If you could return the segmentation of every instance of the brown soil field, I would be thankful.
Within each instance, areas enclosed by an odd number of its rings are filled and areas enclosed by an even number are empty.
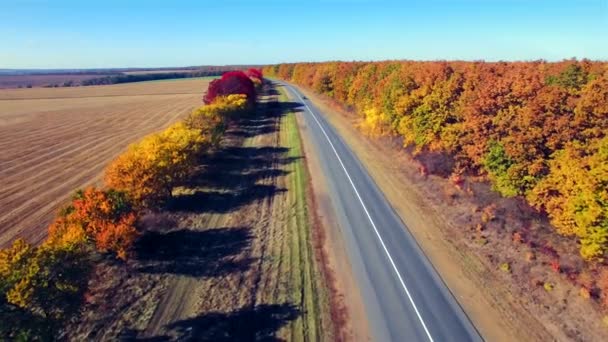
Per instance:
[[[242,119],[230,126],[220,146],[208,155],[202,157],[192,178],[173,192],[173,198],[166,208],[142,218],[142,235],[136,244],[133,257],[124,264],[106,260],[97,266],[90,284],[87,303],[77,321],[68,329],[66,339],[76,341],[115,341],[119,340],[176,341],[335,341],[333,324],[329,312],[329,297],[316,253],[304,186],[306,182],[305,158],[299,145],[299,137],[295,117],[287,104],[277,102],[275,94],[262,97],[255,116]]]
[[[0,91],[0,100],[22,100],[45,99],[79,98],[83,98],[83,101],[89,101],[93,97],[141,96],[152,95],[170,95],[175,94],[186,95],[195,95],[198,99],[202,98],[203,93],[211,79],[198,79],[191,79],[163,80],[143,82],[125,83],[113,85],[107,85],[80,87],[48,88],[14,89],[8,89]]]
[[[100,181],[104,166],[131,143],[150,133],[164,128],[202,104],[200,99],[209,81],[197,79],[72,88],[41,88],[0,90],[0,247],[6,247],[14,238],[21,237],[32,243],[40,243],[46,234],[46,228],[56,211],[69,197],[77,189]]]
[[[484,338],[489,341],[604,341],[608,335],[602,314],[596,303],[580,296],[580,288],[571,282],[566,271],[557,273],[551,269],[549,252],[555,248],[564,257],[560,260],[563,270],[580,268],[581,261],[576,250],[566,238],[555,236],[547,219],[535,212],[519,198],[502,198],[485,183],[469,178],[461,190],[457,188],[440,172],[444,163],[438,155],[424,154],[415,157],[404,152],[400,139],[367,137],[357,129],[361,117],[337,105],[330,99],[318,95],[299,87],[327,116],[328,121],[334,126],[356,154],[414,236],[437,270]],[[482,213],[491,207],[495,217],[484,223]],[[514,232],[522,233],[524,242],[514,240]],[[428,175],[420,173],[421,163],[430,171]],[[508,263],[509,269],[500,268]]]

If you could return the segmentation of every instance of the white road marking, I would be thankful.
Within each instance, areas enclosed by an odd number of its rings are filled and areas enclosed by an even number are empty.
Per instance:
[[[414,310],[430,341],[434,342],[434,341],[417,307],[390,254],[381,236],[378,231],[376,226],[363,201],[348,172],[338,153],[325,130],[310,107],[309,107],[296,90],[292,87],[287,85],[307,109],[314,119],[329,143],[348,179],[372,226],[399,280]]]

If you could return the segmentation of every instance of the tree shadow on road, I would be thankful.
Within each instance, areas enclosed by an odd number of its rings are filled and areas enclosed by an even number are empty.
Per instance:
[[[236,258],[242,251],[250,246],[252,238],[249,227],[225,227],[199,231],[183,229],[166,232],[147,231],[138,241],[135,250],[138,263],[136,268],[139,272],[161,274],[172,274],[196,277],[213,277],[235,272],[241,272],[246,271],[253,260]]]
[[[122,332],[121,341],[145,341],[149,342],[176,341],[281,341],[275,336],[277,331],[290,322],[298,318],[301,313],[296,306],[289,304],[275,304],[271,305],[259,305],[253,308],[244,308],[227,313],[221,312],[212,312],[166,325],[167,334],[159,336],[138,339],[136,330],[128,330]]]

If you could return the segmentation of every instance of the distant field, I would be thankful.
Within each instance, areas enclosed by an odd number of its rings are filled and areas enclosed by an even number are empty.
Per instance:
[[[201,104],[201,98],[209,80],[193,79],[181,79],[169,82],[153,82],[71,88],[44,88],[0,90],[0,209],[0,247],[6,246],[10,241],[19,236],[35,243],[40,242],[46,234],[46,227],[56,211],[75,189],[98,182],[105,165],[130,143],[149,133],[162,129]]]
[[[123,72],[123,74],[132,75],[151,74],[172,73],[187,73],[201,70],[199,69],[168,69],[164,70],[145,70],[131,71]]]
[[[164,82],[154,81],[127,83],[112,85],[90,86],[82,87],[49,88],[15,89],[8,89],[0,91],[0,100],[33,99],[79,98],[102,97],[133,96],[180,94],[196,95],[201,98],[209,80],[205,78],[191,79],[163,80]]]
[[[67,82],[71,81],[76,84],[80,84],[84,80],[85,80],[107,76],[110,74],[50,74],[46,75],[34,74],[32,75],[0,75],[0,89],[15,88],[21,86],[24,88],[30,85],[33,87],[40,87],[51,84],[57,84],[60,86]]]

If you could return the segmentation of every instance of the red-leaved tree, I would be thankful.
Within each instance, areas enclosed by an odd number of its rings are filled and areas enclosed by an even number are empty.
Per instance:
[[[262,73],[261,69],[251,68],[247,70],[246,75],[252,79],[256,79],[260,81],[261,82],[263,77],[263,73]]]
[[[255,89],[253,81],[242,71],[231,71],[223,74],[221,78],[215,80],[210,83],[207,92],[203,98],[204,104],[210,104],[219,96],[225,96],[233,94],[242,94],[246,95],[248,102],[253,105],[255,102]]]

